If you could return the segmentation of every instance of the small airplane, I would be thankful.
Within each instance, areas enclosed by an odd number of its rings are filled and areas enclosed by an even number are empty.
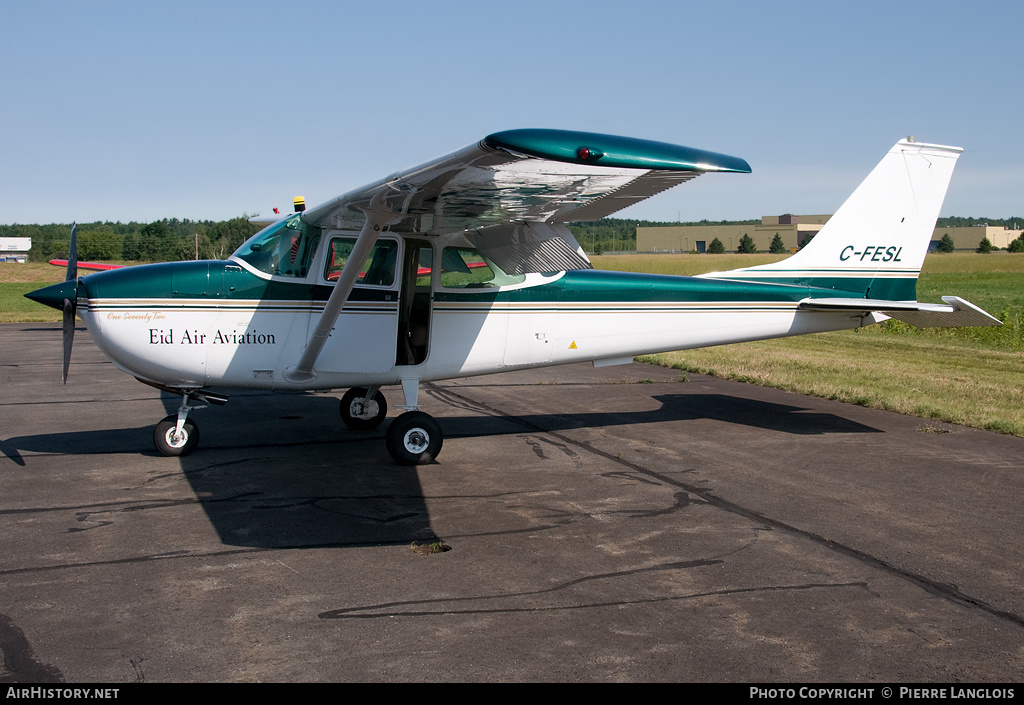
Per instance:
[[[404,399],[386,432],[386,447],[396,463],[412,465],[434,461],[444,437],[437,421],[419,409],[418,390],[423,382],[584,361],[598,367],[629,363],[637,355],[860,327],[894,318],[922,327],[1001,325],[997,319],[958,297],[943,297],[944,304],[916,302],[916,283],[960,148],[903,140],[897,143],[809,244],[785,261],[690,277],[596,271],[565,223],[598,219],[708,172],[749,173],[747,161],[730,156],[653,141],[561,130],[526,129],[499,132],[447,156],[385,178],[316,207],[277,217],[226,260],[188,261],[128,267],[77,277],[74,228],[66,281],[26,295],[64,312],[64,379],[66,383],[76,312],[99,347],[124,373],[182,398],[177,412],[156,424],[153,443],[164,456],[185,456],[197,447],[200,432],[189,412],[228,399],[210,387],[276,390],[347,390],[340,402],[341,419],[353,430],[377,429],[389,409],[380,387],[400,384]]]
[[[114,269],[119,269],[125,267],[126,265],[92,262],[83,262],[79,261],[76,268],[98,271],[106,271]],[[56,266],[60,266],[67,267],[71,261],[63,259],[51,259],[47,263]]]

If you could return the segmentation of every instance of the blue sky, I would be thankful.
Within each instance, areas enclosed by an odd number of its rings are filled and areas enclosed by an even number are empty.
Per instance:
[[[476,141],[491,132],[522,127],[544,127],[612,133],[670,142],[745,157],[754,169],[751,175],[708,175],[620,213],[621,217],[661,220],[737,219],[784,213],[833,213],[892,144],[902,137],[965,147],[941,214],[1002,217],[1024,214],[1023,46],[1024,4],[1017,2],[603,2],[366,2],[63,2],[3,0],[0,4],[0,63],[4,68],[0,117],[0,224],[106,220],[219,219],[289,207],[294,194],[313,204]]]

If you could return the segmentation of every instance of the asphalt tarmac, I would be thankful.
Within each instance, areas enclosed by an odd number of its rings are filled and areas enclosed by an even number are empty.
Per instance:
[[[428,384],[421,393],[423,409],[438,419],[447,437],[437,463],[416,469],[394,466],[383,445],[384,431],[352,433],[339,422],[337,394],[235,393],[226,406],[194,412],[203,437],[196,453],[184,459],[163,458],[152,449],[152,426],[178,403],[115,369],[79,329],[67,386],[60,384],[60,330],[56,324],[0,325],[0,683],[194,681],[487,681],[1020,682],[1024,676],[1024,512],[1024,440],[711,378],[639,364],[597,369],[585,364]],[[434,555],[414,552],[413,543],[451,547]],[[397,389],[384,389],[392,407],[402,399]]]

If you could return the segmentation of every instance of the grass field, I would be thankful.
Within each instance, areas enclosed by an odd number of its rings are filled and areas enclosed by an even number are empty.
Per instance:
[[[0,267],[0,323],[17,322],[40,322],[59,321],[63,318],[61,312],[24,298],[24,294],[39,288],[63,281],[66,274],[65,268],[42,263],[28,263],[24,264],[2,263]],[[80,270],[79,275],[84,275],[88,272]]]
[[[856,331],[845,331],[650,356],[644,360],[693,372],[704,373],[943,421],[1024,436],[1024,254],[990,254],[957,253],[928,255],[918,286],[918,300],[941,303],[940,295],[959,295],[1005,321],[1001,328],[919,329],[894,321]],[[44,264],[0,265],[0,322],[60,321],[60,313],[23,298],[23,293],[64,279],[64,269]],[[611,270],[690,275],[776,261],[783,256],[734,255],[627,255],[592,257],[596,267]]]
[[[990,430],[1024,437],[1024,254],[990,254],[957,253],[928,255],[918,286],[918,300],[941,303],[941,295],[959,295],[1005,321],[1002,327],[949,329],[917,329],[896,321],[862,329],[654,355],[642,359],[679,369],[780,388],[786,390]],[[754,265],[782,258],[763,255],[637,255],[593,257],[595,266],[606,269],[688,275]]]

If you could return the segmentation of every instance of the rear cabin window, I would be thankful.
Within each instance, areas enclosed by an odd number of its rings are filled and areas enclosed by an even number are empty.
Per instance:
[[[370,254],[360,267],[360,273],[356,281],[357,285],[390,287],[394,284],[398,250],[397,240],[383,239],[376,242]],[[336,237],[331,239],[327,257],[324,276],[327,281],[337,281],[345,267],[349,265],[349,259],[356,241],[356,237]]]
[[[508,275],[474,249],[449,247],[442,250],[441,286],[447,288],[492,288],[521,283],[526,279],[524,275]]]

